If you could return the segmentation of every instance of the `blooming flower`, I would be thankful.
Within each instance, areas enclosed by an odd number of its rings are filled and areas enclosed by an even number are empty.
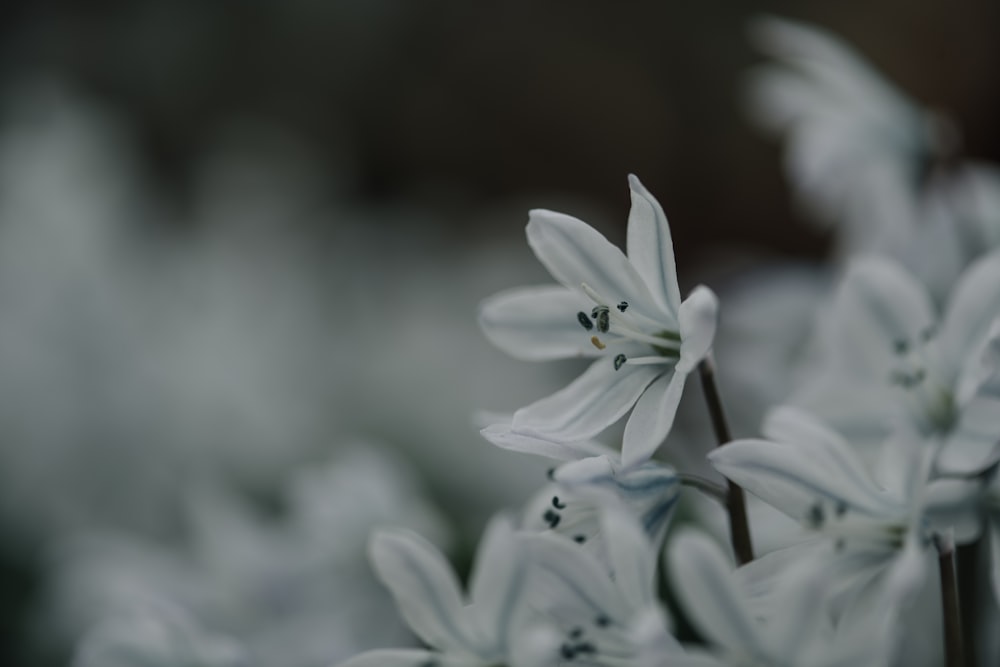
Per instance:
[[[795,402],[824,417],[853,440],[864,438],[876,446],[896,429],[908,429],[938,449],[936,467],[939,472],[967,474],[980,471],[995,460],[1000,439],[1000,393],[995,392],[997,368],[983,356],[1000,340],[1000,329],[992,325],[1000,315],[1000,253],[995,252],[974,263],[962,275],[939,318],[925,288],[905,270],[888,260],[867,257],[853,263],[840,286],[826,331],[828,335],[828,368],[796,397]]]
[[[507,663],[512,633],[517,631],[524,574],[523,559],[517,551],[515,535],[510,521],[502,516],[493,520],[486,529],[478,551],[470,583],[470,602],[466,603],[456,576],[440,552],[417,534],[405,530],[378,531],[373,535],[370,545],[371,561],[380,578],[393,594],[401,614],[413,630],[432,649],[383,649],[364,652],[342,663],[340,667],[419,667],[427,665],[441,665],[451,667],[485,667]]]
[[[625,428],[621,461],[626,468],[649,458],[670,431],[686,377],[711,348],[716,322],[717,298],[708,288],[699,285],[682,304],[677,280],[670,229],[661,207],[634,175],[629,177],[632,205],[628,221],[627,256],[592,227],[570,216],[545,210],[532,210],[527,228],[528,244],[561,286],[528,287],[500,293],[482,303],[479,320],[488,339],[511,355],[530,361],[582,356],[597,357],[586,372],[561,391],[516,411],[511,428],[557,442],[571,442],[589,439],[633,410]]]

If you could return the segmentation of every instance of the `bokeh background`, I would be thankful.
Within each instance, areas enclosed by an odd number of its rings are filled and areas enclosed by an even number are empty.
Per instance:
[[[830,241],[822,230],[802,222],[783,178],[780,147],[748,122],[742,91],[745,72],[759,60],[746,39],[746,22],[760,12],[813,21],[844,37],[920,103],[948,112],[962,129],[965,153],[991,162],[1000,159],[1000,87],[1000,5],[994,1],[714,3],[351,0],[62,2],[4,2],[0,15],[0,665],[64,664],[87,620],[54,582],[73,578],[81,541],[97,535],[154,542],[169,550],[190,542],[193,499],[225,489],[264,523],[300,510],[283,490],[308,471],[374,448],[406,467],[421,495],[436,506],[459,558],[497,507],[519,504],[544,481],[545,465],[494,450],[475,434],[476,409],[510,410],[556,387],[576,369],[511,363],[481,339],[474,322],[477,301],[502,288],[547,280],[522,241],[527,208],[543,207],[572,212],[622,242],[628,203],[626,173],[637,173],[670,215],[683,287],[703,279],[720,289],[775,258],[807,261],[825,256]],[[336,476],[328,499],[352,516],[378,503],[339,493],[345,478]]]

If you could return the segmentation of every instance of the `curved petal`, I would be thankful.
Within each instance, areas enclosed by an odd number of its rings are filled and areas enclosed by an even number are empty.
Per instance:
[[[622,450],[622,464],[626,469],[635,466],[649,459],[666,438],[672,427],[681,398],[687,375],[675,369],[663,374],[648,386],[636,403],[635,408],[629,418],[624,432]]]
[[[653,297],[662,310],[678,318],[681,301],[676,271],[675,259],[669,223],[658,201],[652,196],[635,175],[630,174],[628,178],[631,198],[631,204],[627,232],[627,253],[629,259],[650,290]]]
[[[743,598],[738,594],[733,581],[733,568],[727,564],[719,548],[706,537],[692,531],[685,531],[675,538],[668,551],[672,580],[682,604],[682,608],[704,636],[711,638],[714,642],[735,653],[751,656],[761,656],[760,628],[756,627],[752,615]]]
[[[515,412],[513,420],[513,430],[530,432],[545,438],[572,442],[590,438],[617,421],[633,406],[643,392],[662,370],[657,367],[640,365],[632,366],[626,365],[616,372],[612,358],[602,358],[593,363],[589,369],[565,388]]]
[[[959,369],[967,354],[978,349],[990,330],[990,326],[1000,309],[1000,251],[995,251],[989,255],[977,261],[963,273],[951,296],[942,325],[941,338],[942,350],[953,369]]]
[[[628,302],[633,311],[660,321],[664,319],[643,279],[628,258],[599,232],[585,223],[571,216],[546,210],[531,210],[526,231],[529,244],[540,261],[561,284],[572,289],[580,289],[582,284],[586,284],[607,301],[604,305],[615,304],[623,300]],[[663,322],[668,327],[672,322]]]
[[[419,649],[380,649],[365,652],[355,656],[337,665],[337,667],[425,667],[429,665],[438,665],[442,667],[478,667],[482,664],[477,661],[463,659]]]
[[[486,337],[495,345],[515,358],[533,361],[582,356],[597,356],[601,352],[590,343],[590,336],[577,317],[578,312],[590,313],[593,303],[577,290],[555,285],[518,288],[496,294],[483,301],[479,306],[478,322]]]
[[[589,440],[570,442],[555,440],[524,430],[517,431],[508,422],[489,426],[479,431],[485,438],[495,445],[508,450],[538,455],[557,460],[572,461],[596,456],[617,455],[613,450],[599,443]]]
[[[680,333],[682,341],[681,356],[677,366],[679,372],[688,373],[704,358],[708,355],[713,346],[718,317],[718,299],[712,290],[703,285],[698,285],[680,306]]]
[[[475,616],[493,651],[498,655],[502,655],[521,599],[525,573],[515,537],[513,524],[508,517],[500,515],[489,522],[481,539],[470,577],[470,592]]]
[[[877,258],[866,258],[853,262],[843,280],[834,303],[835,313],[833,342],[837,347],[841,364],[870,376],[885,376],[896,354],[907,350],[919,342],[921,334],[929,329],[935,322],[934,311],[928,294],[915,278],[895,263]]]
[[[369,544],[369,555],[374,568],[382,581],[390,590],[401,614],[416,634],[430,646],[442,650],[456,649],[476,655],[477,649],[470,641],[464,622],[464,604],[458,582],[450,566],[437,549],[423,538],[409,531],[399,530],[385,530],[374,533]]]
[[[657,597],[655,589],[656,560],[653,546],[644,530],[632,515],[619,506],[608,505],[603,509],[600,520],[604,542],[607,548],[613,578],[617,587],[621,592],[627,604],[634,609],[638,609],[655,604]]]

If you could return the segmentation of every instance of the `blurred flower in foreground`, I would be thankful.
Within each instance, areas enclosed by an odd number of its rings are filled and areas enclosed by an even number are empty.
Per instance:
[[[514,357],[530,360],[546,360],[578,356],[599,357],[583,375],[559,392],[515,412],[512,429],[561,442],[581,441],[596,435],[632,410],[625,428],[621,459],[626,468],[648,459],[669,433],[687,376],[710,350],[715,333],[717,300],[709,289],[701,285],[681,304],[669,225],[660,205],[633,175],[629,177],[632,205],[628,223],[628,257],[592,227],[574,217],[545,210],[532,210],[527,230],[528,241],[538,258],[562,285],[557,287],[528,287],[501,293],[482,303],[479,322],[490,340]]]
[[[245,645],[248,666],[322,667],[371,646],[412,641],[397,619],[391,603],[369,571],[364,548],[371,529],[388,526],[412,527],[443,543],[447,534],[438,515],[421,496],[411,474],[398,463],[368,446],[324,467],[307,469],[294,478],[285,493],[286,518],[266,520],[219,489],[209,489],[191,501],[192,538],[187,548],[89,534],[63,543],[49,594],[50,622],[45,630],[49,637],[74,634],[103,616],[120,614],[142,601],[164,602],[186,609],[201,623],[234,636]]]

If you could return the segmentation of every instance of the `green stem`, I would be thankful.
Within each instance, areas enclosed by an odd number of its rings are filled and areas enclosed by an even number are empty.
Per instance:
[[[754,558],[750,531],[746,511],[746,503],[743,489],[732,480],[728,480],[728,492],[726,502],[730,523],[730,539],[737,561],[741,565],[751,562]],[[723,446],[732,440],[731,434],[715,379],[715,369],[714,362],[709,354],[699,364],[699,370],[703,392],[719,447]]]

